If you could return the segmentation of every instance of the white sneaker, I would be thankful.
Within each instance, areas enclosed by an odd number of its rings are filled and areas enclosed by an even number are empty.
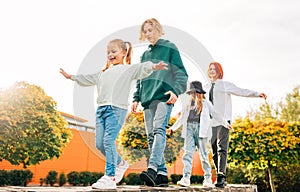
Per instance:
[[[213,187],[213,184],[211,179],[204,179],[203,184],[204,187]]]
[[[122,179],[125,172],[128,168],[129,166],[128,162],[124,160],[122,160],[120,164],[117,165],[115,173],[115,183],[119,183]]]
[[[116,182],[113,180],[115,179],[108,176],[105,175],[99,179],[96,183],[92,184],[92,188],[95,189],[114,189],[118,188],[116,186]]]
[[[189,187],[190,185],[190,179],[182,177],[180,181],[177,182],[177,186],[178,185],[186,187]]]

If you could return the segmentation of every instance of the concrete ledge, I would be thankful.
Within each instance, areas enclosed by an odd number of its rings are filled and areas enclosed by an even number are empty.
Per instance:
[[[163,187],[155,187],[139,186],[121,185],[117,186],[117,190],[96,190],[91,188],[90,186],[86,187],[71,186],[65,187],[26,187],[12,186],[0,187],[0,192],[75,192],[94,191],[117,192],[169,192],[167,191],[174,192],[205,192],[209,191],[216,192],[258,192],[257,190],[257,186],[255,185],[232,184],[230,184],[225,187],[226,188],[207,187],[197,186],[185,187],[181,187],[174,185],[175,186]]]

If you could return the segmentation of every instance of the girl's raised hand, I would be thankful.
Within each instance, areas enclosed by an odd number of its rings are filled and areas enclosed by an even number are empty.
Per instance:
[[[71,75],[67,73],[61,68],[60,67],[60,72],[65,78],[70,79],[71,77]]]
[[[169,65],[163,62],[159,62],[161,63],[155,64],[152,66],[153,71],[154,70],[167,70],[168,69],[167,66]]]

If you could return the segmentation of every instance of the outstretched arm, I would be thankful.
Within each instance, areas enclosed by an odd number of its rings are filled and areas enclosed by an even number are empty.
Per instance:
[[[70,79],[71,77],[71,75],[67,73],[61,68],[60,67],[60,72],[65,78]]]

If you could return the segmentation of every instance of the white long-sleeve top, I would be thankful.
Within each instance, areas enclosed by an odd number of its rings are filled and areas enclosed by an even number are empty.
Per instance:
[[[260,97],[260,93],[258,92],[247,89],[240,88],[238,87],[234,84],[230,82],[217,79],[214,86],[213,93],[213,107],[216,112],[222,116],[221,120],[214,118],[212,120],[212,125],[213,127],[217,126],[222,125],[222,122],[227,121],[233,122],[232,121],[232,104],[231,95],[241,96],[246,97]],[[204,88],[206,92],[206,98],[209,98],[209,92],[212,85],[211,83],[206,85],[205,84]]]
[[[214,110],[212,105],[210,101],[203,99],[202,102],[203,105],[201,114],[200,115],[200,124],[199,137],[202,138],[206,138],[210,139],[212,135],[211,122],[211,116],[215,117],[217,119],[221,120],[221,116],[217,114]],[[182,124],[182,133],[181,137],[186,138],[187,130],[187,120],[189,115],[191,104],[191,96],[185,93],[179,96],[179,101],[181,102],[182,108],[181,114],[180,116],[172,126],[170,129],[174,131],[180,127]],[[221,124],[226,127],[228,123],[229,122],[225,121]]]
[[[129,103],[128,99],[130,91],[132,81],[138,79],[142,79],[150,75],[153,71],[152,67],[154,63],[150,62],[145,62],[140,64],[126,65],[122,64],[116,65],[111,65],[111,67],[104,72],[100,71],[100,72],[94,74],[80,75],[72,75],[71,80],[75,81],[81,86],[91,86],[96,85],[98,93],[97,102],[98,106],[111,105],[121,108],[126,109],[128,108]]]

